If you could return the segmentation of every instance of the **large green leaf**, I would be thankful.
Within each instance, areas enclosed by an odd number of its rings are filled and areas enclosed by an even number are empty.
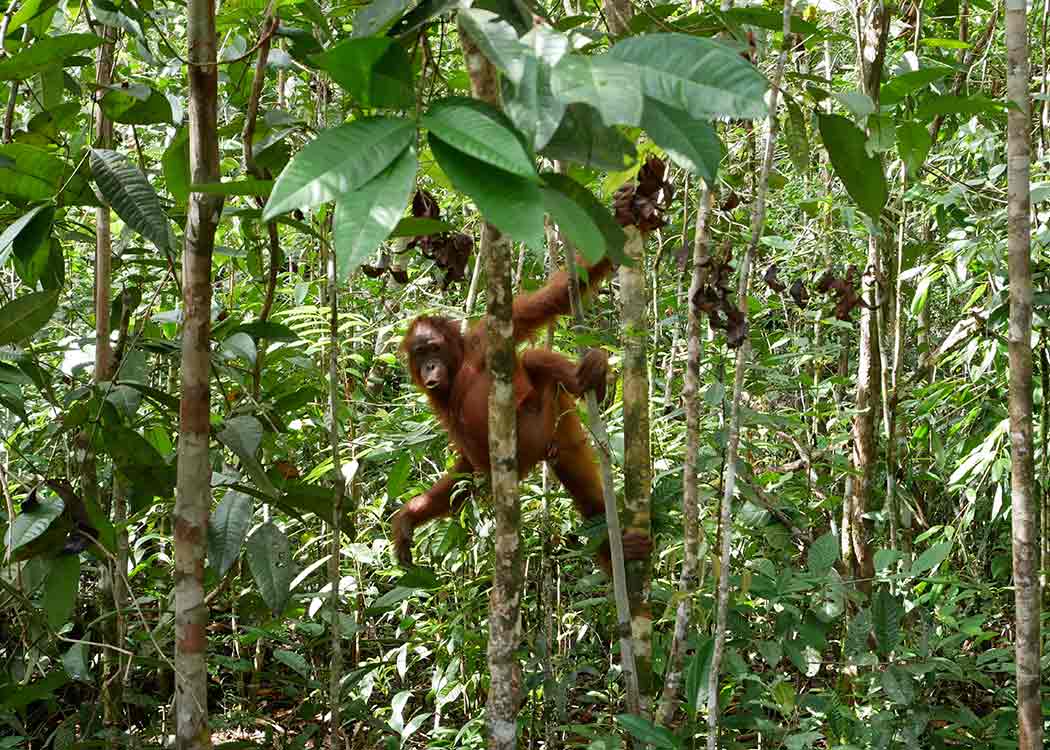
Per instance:
[[[457,19],[484,55],[504,76],[508,81],[516,86],[521,83],[530,54],[528,47],[519,39],[516,29],[493,12],[477,8],[463,8],[458,12]]]
[[[568,38],[545,26],[536,26],[520,40],[529,53],[523,58],[525,68],[517,85],[506,79],[503,88],[503,109],[519,130],[526,135],[533,148],[538,150],[546,146],[554,135],[563,119],[567,107],[566,103],[554,95],[551,78],[554,66],[569,52],[570,46]]]
[[[290,599],[290,584],[298,572],[298,568],[292,556],[288,539],[273,522],[268,522],[260,526],[247,541],[247,557],[251,571],[264,601],[275,615],[279,615],[284,609]]]
[[[729,21],[736,24],[754,26],[776,32],[781,32],[783,27],[782,11],[759,7],[734,7],[721,14]],[[822,31],[818,26],[796,15],[792,15],[790,19],[790,32],[806,36],[819,35]]]
[[[867,153],[865,134],[848,119],[839,115],[818,114],[819,129],[835,172],[856,204],[872,218],[877,220],[888,197],[888,191],[882,165],[879,159]]]
[[[124,86],[114,86],[101,98],[100,105],[104,113],[114,122],[126,124],[155,124],[159,123],[170,124],[173,118],[171,103],[164,94],[143,84],[131,84]]]
[[[152,242],[162,252],[171,250],[168,220],[157,194],[144,174],[123,155],[115,151],[103,149],[92,149],[90,156],[91,168],[97,185],[104,198],[127,225]]]
[[[596,170],[619,172],[631,165],[637,158],[634,142],[628,139],[616,128],[604,125],[598,111],[586,104],[578,103],[569,105],[561,122],[551,139],[542,150],[542,155],[553,160],[571,161]]]
[[[77,596],[80,572],[80,563],[79,556],[74,554],[59,555],[51,564],[51,569],[46,580],[41,601],[49,627],[56,632],[69,621],[74,609]]]
[[[634,68],[644,94],[686,112],[695,119],[710,119],[724,117],[759,119],[765,116],[767,109],[763,99],[768,83],[755,66],[741,57],[736,50],[715,40],[673,33],[669,34],[652,34],[628,38],[615,44],[607,54],[608,58]]]
[[[640,741],[643,745],[670,750],[676,750],[682,746],[673,733],[661,726],[656,725],[647,718],[631,714],[620,714],[616,716],[617,723],[624,727],[635,739]]]
[[[34,702],[48,698],[57,690],[69,682],[69,676],[64,670],[56,669],[49,672],[47,676],[28,685],[24,685],[17,681],[0,686],[0,704],[11,710],[16,710],[24,707]]]
[[[62,185],[72,170],[67,163],[49,151],[38,147],[24,144],[14,143],[0,145],[0,193],[22,202],[37,202],[53,200],[61,189]]]
[[[313,60],[324,70],[363,107],[409,109],[414,103],[411,62],[401,43],[386,37],[348,38],[321,54],[313,56]]]
[[[951,549],[951,542],[940,542],[933,545],[922,553],[913,563],[909,572],[910,576],[915,577],[923,574],[939,565],[947,556]],[[2,319],[3,310],[0,310],[0,319]]]
[[[99,46],[104,41],[100,36],[88,33],[79,33],[45,37],[38,40],[29,47],[7,58],[0,61],[0,81],[23,81],[36,74],[52,68],[61,66],[65,59],[79,53]]]
[[[208,561],[221,579],[238,558],[252,520],[253,506],[253,499],[245,494],[232,489],[227,491],[210,516],[208,528]]]
[[[789,99],[785,103],[787,114],[784,123],[785,138],[787,142],[790,159],[796,171],[801,175],[806,174],[810,169],[811,152],[806,120],[800,107],[795,101]]]
[[[9,27],[7,31],[8,35],[27,23],[40,16],[58,4],[58,0],[29,0],[20,4],[18,10],[13,16]]]
[[[635,126],[640,125],[644,107],[644,99],[641,86],[640,72],[636,67],[604,56],[586,57],[578,55],[567,55],[552,69],[551,88],[556,97],[567,104],[583,103],[595,108],[605,125],[621,124]]]
[[[357,38],[370,36],[386,30],[413,4],[414,0],[373,0],[354,15],[352,37]]]
[[[533,160],[512,124],[503,113],[491,106],[477,100],[461,97],[452,97],[440,101],[431,107],[422,122],[432,136],[478,161],[526,179],[538,180]]]
[[[168,191],[177,202],[185,204],[188,200],[191,178],[189,164],[189,136],[188,127],[182,126],[178,131],[164,152],[162,158],[162,165],[164,176]]]
[[[884,105],[893,105],[900,101],[907,96],[952,73],[952,69],[946,66],[940,65],[906,72],[895,76],[881,85],[880,92],[880,103]]]
[[[522,177],[497,169],[477,160],[450,146],[431,134],[429,144],[436,159],[457,190],[466,194],[473,200],[484,217],[503,232],[537,250],[543,248],[543,203],[539,185]]]
[[[13,523],[9,526],[5,535],[4,546],[12,552],[40,537],[63,512],[64,504],[60,498],[46,501],[38,501],[35,506],[28,510],[24,510],[16,516]]]
[[[285,212],[296,208],[311,207],[336,198],[361,187],[389,166],[413,140],[415,133],[414,122],[403,118],[378,117],[357,120],[323,132],[295,156],[278,178],[263,213],[263,220],[268,221]]]
[[[903,606],[898,599],[883,588],[873,598],[871,610],[872,626],[876,639],[878,651],[882,655],[887,656],[896,649],[902,638],[901,624],[904,614]]]
[[[340,280],[344,280],[366,260],[392,232],[403,214],[414,185],[418,164],[414,149],[410,147],[389,167],[360,189],[337,198],[333,229],[337,268]]]
[[[898,125],[896,131],[898,150],[907,170],[908,177],[913,180],[919,173],[924,163],[932,145],[931,136],[926,126],[918,122],[906,121]]]
[[[20,279],[28,288],[34,288],[42,281],[45,289],[57,289],[60,285],[60,279],[55,277],[55,268],[49,269],[53,246],[57,245],[51,234],[56,208],[50,204],[47,209],[35,215],[32,221],[18,234],[13,243],[15,267]],[[61,247],[57,252],[61,261]],[[60,270],[64,275],[64,267]]]
[[[675,163],[702,178],[709,185],[713,185],[723,153],[722,145],[714,129],[709,123],[692,119],[684,112],[647,96],[642,121],[643,127],[656,144],[662,148]]]
[[[174,490],[176,481],[176,470],[174,466],[167,463],[154,445],[136,430],[115,422],[105,425],[106,446],[114,462],[123,474],[139,489],[151,492],[158,497],[169,497]]]
[[[616,222],[608,210],[584,187],[570,177],[555,173],[544,173],[542,177],[545,184],[542,190],[544,207],[558,226],[591,264],[597,263],[601,258],[607,256],[618,262],[624,262],[623,247],[626,239],[623,230]]]
[[[264,471],[256,453],[262,440],[263,426],[258,419],[249,415],[240,415],[227,420],[223,429],[216,436],[218,440],[229,448],[241,461],[242,466],[252,478],[259,490],[271,497],[278,495],[278,491]]]
[[[979,95],[957,96],[948,94],[928,96],[918,105],[915,111],[915,117],[920,120],[929,120],[939,115],[948,115],[957,114],[967,116],[994,111],[1001,111],[1005,108],[1001,102]]]
[[[57,308],[59,294],[57,289],[30,293],[17,298],[0,309],[0,346],[17,343],[30,337],[42,328],[50,319]]]
[[[46,208],[51,208],[49,204],[42,204],[31,209],[9,225],[0,236],[0,267],[3,266],[13,249],[15,240],[20,236],[23,231],[33,223],[36,216]]]
[[[840,557],[840,547],[838,537],[833,533],[829,532],[816,539],[810,546],[807,556],[807,561],[810,572],[819,577],[825,576],[833,567]]]

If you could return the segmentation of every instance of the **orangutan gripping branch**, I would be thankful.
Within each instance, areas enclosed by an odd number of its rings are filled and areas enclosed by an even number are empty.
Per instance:
[[[411,546],[414,528],[428,521],[452,513],[464,494],[453,499],[453,489],[458,475],[490,472],[488,436],[488,398],[491,380],[486,368],[486,333],[483,321],[476,323],[464,336],[457,322],[445,317],[425,316],[413,320],[402,343],[414,382],[427,396],[433,411],[445,427],[459,458],[454,468],[429,489],[406,504],[392,519],[392,536],[397,558],[402,565],[412,564]],[[518,473],[523,478],[541,461],[547,461],[585,519],[604,513],[603,489],[596,458],[577,415],[574,400],[593,389],[601,402],[604,398],[608,357],[602,350],[592,349],[577,363],[546,349],[527,349],[518,356],[513,378],[517,411]],[[538,291],[518,296],[513,303],[514,341],[523,342],[557,317],[570,313],[568,274],[560,272]],[[624,535],[624,552],[627,559],[645,558],[652,548],[648,536],[630,533]],[[592,289],[609,275],[612,266],[605,260],[588,269],[587,284],[581,283],[581,292]],[[599,562],[607,572],[609,568],[608,543],[599,550]]]

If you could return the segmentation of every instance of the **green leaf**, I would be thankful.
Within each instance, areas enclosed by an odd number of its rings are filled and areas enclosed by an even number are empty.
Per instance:
[[[760,7],[734,7],[721,14],[730,22],[737,25],[750,25],[776,32],[781,32],[783,28],[782,12]],[[797,15],[792,15],[790,19],[790,32],[807,36],[820,35],[822,31],[819,27]]]
[[[79,642],[72,644],[62,657],[62,664],[67,674],[75,680],[86,683],[92,683],[92,676],[90,668],[90,655],[88,643]]]
[[[13,523],[9,526],[5,535],[5,546],[12,552],[31,542],[43,534],[62,513],[65,506],[61,499],[40,501],[29,510],[24,510],[16,516]]]
[[[566,104],[582,103],[588,105],[598,112],[603,123],[607,126],[619,124],[634,126],[640,125],[644,109],[644,100],[640,78],[640,72],[637,68],[603,56],[585,57],[578,55],[567,55],[552,69],[551,88],[554,96]]]
[[[957,114],[969,116],[992,111],[1001,111],[1005,108],[1002,103],[980,95],[958,96],[947,94],[943,95],[935,95],[924,99],[917,107],[915,111],[915,117],[920,120],[930,120],[939,115],[946,115]]]
[[[274,615],[280,615],[288,604],[291,595],[290,584],[299,571],[291,553],[288,539],[274,523],[268,522],[259,527],[248,540],[246,549],[249,566],[261,596]]]
[[[286,665],[305,679],[309,679],[311,670],[309,664],[303,656],[294,652],[282,649],[278,649],[274,651],[274,658],[281,663]]]
[[[45,37],[38,40],[29,47],[7,58],[0,61],[0,81],[23,81],[36,74],[55,67],[60,67],[65,59],[76,54],[96,47],[103,43],[103,39],[95,34],[79,33]]]
[[[79,556],[74,554],[59,555],[51,562],[51,569],[45,582],[41,604],[49,626],[53,631],[57,631],[69,621],[74,610],[79,586],[80,566]]]
[[[8,257],[16,239],[18,239],[22,232],[33,223],[36,216],[46,208],[51,208],[50,204],[42,204],[31,209],[9,225],[0,236],[0,266],[3,266]],[[30,232],[35,231],[31,227]],[[53,210],[50,215],[53,217]]]
[[[517,85],[505,78],[502,93],[504,111],[534,149],[542,149],[548,144],[556,132],[565,115],[567,104],[555,96],[552,86],[553,67],[569,52],[570,46],[568,38],[544,26],[536,26],[525,35],[520,42],[527,47],[522,76]]]
[[[237,560],[251,524],[253,509],[253,498],[235,490],[228,490],[210,516],[208,528],[208,561],[221,579]]]
[[[939,565],[947,556],[952,548],[950,542],[941,542],[933,545],[922,553],[915,561],[912,565],[909,575],[913,577],[917,577]],[[0,318],[1,320],[4,312],[0,309]],[[2,342],[2,337],[0,337],[0,342]]]
[[[618,129],[604,125],[597,110],[585,104],[571,104],[566,109],[564,117],[550,140],[542,150],[542,155],[550,159],[574,162],[596,170],[619,172],[631,165],[637,158],[634,142],[626,138]]]
[[[488,104],[472,99],[460,97],[454,97],[441,100],[431,107],[421,123],[429,130],[432,139],[437,138],[449,146],[483,163],[526,179],[537,180],[537,175],[533,160],[513,126],[506,116]]]
[[[353,38],[366,37],[385,31],[413,4],[415,0],[373,0],[353,16]]]
[[[888,698],[895,703],[905,706],[911,705],[915,698],[915,687],[911,675],[901,667],[892,664],[882,673],[880,682]]]
[[[899,124],[896,130],[898,149],[910,179],[917,177],[924,163],[932,144],[929,132],[923,124],[911,121],[907,121]]]
[[[340,281],[345,281],[388,237],[402,216],[413,188],[418,164],[414,148],[410,147],[389,167],[361,188],[337,198],[333,226],[337,271]]]
[[[845,117],[820,113],[818,119],[820,132],[835,172],[856,204],[873,219],[877,220],[888,197],[888,191],[881,162],[878,158],[869,155],[866,150],[866,135]]]
[[[357,120],[325,131],[298,153],[282,172],[277,180],[263,213],[263,220],[268,221],[282,213],[297,208],[312,207],[360,188],[389,166],[413,141],[415,133],[414,123],[406,119],[386,117]]]
[[[785,121],[785,137],[788,147],[789,156],[797,173],[803,175],[809,171],[811,154],[806,121],[801,109],[795,101],[789,100],[785,102],[788,115]]]
[[[35,215],[31,222],[18,234],[13,243],[15,266],[19,276],[25,285],[34,289],[47,271],[52,245],[51,231],[56,209],[50,204],[47,209]],[[59,285],[48,283],[45,288],[55,289]]]
[[[106,446],[114,462],[123,474],[131,480],[138,488],[151,492],[156,496],[167,497],[173,492],[176,480],[175,467],[166,463],[155,446],[136,430],[117,423],[105,424]]]
[[[840,558],[840,546],[838,538],[835,534],[829,532],[814,540],[808,551],[808,565],[810,572],[819,577],[826,575]]]
[[[48,150],[24,144],[14,143],[0,145],[0,193],[28,203],[48,201],[54,200],[66,179],[74,171],[69,165]]]
[[[42,679],[27,685],[19,683],[9,683],[0,687],[0,704],[11,710],[17,710],[29,705],[34,702],[48,698],[57,690],[69,682],[69,675],[63,670],[54,670]]]
[[[59,294],[57,289],[48,291],[34,292],[17,298],[0,309],[0,346],[21,342],[39,331],[51,318],[57,308]]]
[[[669,106],[647,96],[641,125],[657,145],[661,147],[676,164],[700,177],[709,185],[714,184],[723,152],[721,143],[714,129],[709,123],[692,119],[683,111]]]
[[[294,342],[300,339],[299,335],[286,325],[270,321],[255,320],[247,323],[242,323],[229,331],[229,336],[238,333],[245,333],[257,340],[264,339],[272,341]]]
[[[681,746],[675,735],[665,728],[654,724],[647,718],[631,714],[620,714],[616,716],[617,723],[624,727],[635,739],[652,746],[669,750],[675,750]]]
[[[184,126],[179,129],[169,145],[164,152],[162,159],[163,171],[168,190],[179,203],[186,203],[190,192],[189,187],[191,180],[189,165],[189,135],[188,128]]]
[[[590,263],[594,264],[606,256],[618,262],[623,262],[624,232],[606,208],[584,187],[568,176],[555,173],[545,173],[541,176],[545,184],[541,190],[546,211]]]
[[[714,638],[704,637],[689,662],[684,696],[687,710],[690,717],[695,717],[700,705],[706,704],[708,692],[711,662],[713,654]]]
[[[537,250],[543,247],[543,216],[544,212],[540,188],[535,182],[492,167],[469,156],[445,143],[431,134],[429,141],[430,147],[437,161],[456,189],[467,195],[474,201],[482,215],[501,231]]]
[[[57,5],[58,0],[27,0],[27,2],[21,4],[18,10],[12,18],[8,31],[8,35],[27,23],[37,18]]]
[[[408,452],[403,452],[397,463],[387,476],[387,499],[394,500],[400,497],[411,469],[411,461]]]
[[[763,99],[768,83],[755,66],[740,56],[737,50],[715,40],[675,33],[659,33],[627,38],[615,44],[607,54],[610,59],[633,67],[640,80],[642,92],[647,96],[684,111],[695,119],[712,119],[722,117],[757,119],[765,117],[768,111]]]
[[[115,151],[102,149],[92,149],[90,156],[91,169],[100,191],[105,199],[127,225],[152,242],[162,252],[170,251],[170,231],[167,218],[157,194],[143,173],[121,154]]]
[[[871,610],[872,629],[876,637],[878,652],[884,656],[888,655],[896,649],[901,639],[901,623],[904,613],[903,607],[897,598],[883,588],[874,597]]]
[[[454,225],[438,220],[422,217],[406,217],[399,220],[391,234],[391,238],[404,237],[427,236],[455,230]]]
[[[170,124],[174,120],[170,101],[164,94],[143,84],[128,84],[110,88],[99,102],[104,113],[114,122],[126,124]]]
[[[406,109],[415,104],[411,63],[402,45],[395,40],[385,37],[347,38],[321,54],[313,56],[313,60],[324,70],[363,107]]]
[[[278,491],[264,471],[256,455],[262,438],[263,426],[257,418],[247,415],[240,415],[227,420],[224,428],[216,436],[218,440],[229,448],[239,458],[244,469],[252,478],[257,488],[268,496],[274,497],[278,495]]]
[[[935,66],[906,72],[896,76],[882,84],[880,90],[880,104],[885,105],[892,105],[899,102],[909,95],[952,73],[952,69],[946,66]]]
[[[477,8],[461,8],[456,18],[484,55],[505,77],[509,82],[516,86],[521,83],[531,51],[518,37],[516,29],[493,12]]]

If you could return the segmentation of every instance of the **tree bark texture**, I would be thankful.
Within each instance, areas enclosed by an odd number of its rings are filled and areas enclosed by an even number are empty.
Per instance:
[[[651,497],[652,479],[650,439],[648,347],[650,322],[647,313],[647,292],[644,245],[645,237],[636,227],[626,227],[625,254],[634,262],[633,266],[622,265],[619,274],[622,305],[623,341],[624,477],[625,526],[628,530],[651,537]],[[649,559],[627,563],[627,580],[635,658],[640,693],[643,701],[651,694],[652,619],[649,604],[651,565]]]
[[[342,731],[340,689],[342,683],[343,661],[340,615],[340,570],[343,510],[345,494],[345,487],[340,454],[340,433],[338,420],[340,401],[339,370],[338,366],[339,342],[338,279],[336,269],[336,254],[329,251],[326,271],[327,275],[329,314],[328,376],[329,420],[329,440],[332,456],[333,495],[330,523],[331,539],[328,563],[330,623],[329,712],[329,749],[342,750],[345,744]]]
[[[209,446],[210,418],[209,360],[212,255],[222,202],[221,198],[197,192],[190,194],[183,257],[183,314],[181,372],[182,380],[177,488],[174,516],[175,561],[175,585],[176,749],[198,750],[211,747],[207,706],[207,636],[208,612],[203,585],[208,519],[211,504]],[[216,182],[220,180],[217,126],[217,88],[215,0],[188,0],[187,5],[190,170],[193,184]]]
[[[1033,452],[1032,314],[1033,296],[1030,233],[1030,105],[1028,87],[1028,48],[1025,0],[1006,0],[1007,94],[1012,107],[1008,110],[1008,259],[1010,290],[1009,328],[1008,332],[1012,518],[1016,632],[1015,648],[1019,737],[1019,750],[1035,750],[1043,747],[1043,721],[1040,696],[1041,598],[1039,575],[1039,533],[1035,503]]]
[[[488,656],[491,680],[487,707],[488,747],[494,750],[511,750],[517,747],[517,717],[521,701],[521,671],[515,653],[521,639],[520,610],[522,587],[522,554],[520,538],[520,509],[518,491],[516,412],[513,382],[516,359],[512,315],[513,292],[512,285],[513,263],[510,241],[487,221],[482,228],[479,258],[485,257],[487,277],[487,308],[486,329],[488,340],[486,363],[491,382],[488,404],[491,481],[495,519],[493,584],[490,594],[489,639]],[[460,39],[474,97],[499,107],[499,79],[496,71],[461,26]]]
[[[674,631],[667,664],[665,681],[655,720],[658,725],[670,726],[677,708],[679,691],[683,681],[683,667],[697,577],[699,542],[698,465],[700,441],[700,368],[703,355],[703,320],[698,310],[690,301],[706,281],[709,258],[710,236],[708,224],[712,206],[712,192],[705,184],[700,195],[693,251],[693,267],[690,288],[686,303],[688,309],[687,338],[688,354],[682,396],[686,414],[686,452],[683,470],[683,501],[684,556],[679,584],[679,600],[677,605]]]

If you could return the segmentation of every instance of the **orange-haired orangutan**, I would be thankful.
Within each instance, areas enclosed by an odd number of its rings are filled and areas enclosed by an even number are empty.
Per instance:
[[[449,514],[462,502],[464,492],[453,498],[453,489],[458,475],[490,472],[488,433],[488,398],[491,379],[486,367],[486,331],[482,320],[463,335],[458,322],[444,317],[422,316],[412,322],[402,343],[415,384],[427,395],[433,412],[444,425],[459,458],[453,469],[429,489],[406,504],[392,519],[392,536],[397,558],[402,565],[412,564],[411,546],[414,528],[428,521]],[[602,350],[592,349],[577,364],[547,349],[528,349],[519,354],[513,381],[517,406],[517,463],[519,476],[525,477],[539,462],[547,460],[585,519],[604,513],[603,488],[595,457],[576,412],[575,399],[593,389],[601,402],[604,398],[608,357]],[[570,313],[568,274],[562,271],[536,292],[517,296],[513,303],[513,326],[515,342],[527,340],[556,317]],[[651,552],[651,540],[646,535],[624,534],[625,559],[645,558]],[[581,283],[581,293],[598,285],[611,272],[611,264],[605,260],[587,269],[587,283]],[[609,572],[608,542],[599,549],[599,564]]]

